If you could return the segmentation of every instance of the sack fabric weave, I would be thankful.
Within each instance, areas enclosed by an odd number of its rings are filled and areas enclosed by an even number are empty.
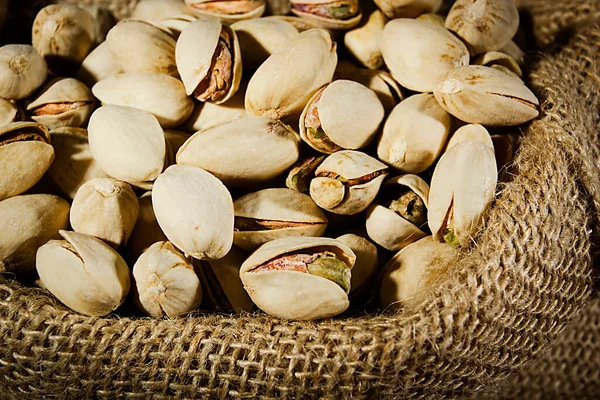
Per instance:
[[[340,398],[438,398],[484,396],[511,398],[537,388],[537,397],[575,393],[582,381],[590,384],[580,395],[599,394],[600,301],[595,296],[593,261],[599,232],[600,190],[599,101],[600,91],[600,0],[529,0],[521,2],[531,15],[536,42],[544,46],[566,37],[565,32],[576,29],[565,45],[534,56],[529,66],[531,85],[543,104],[540,118],[528,126],[508,183],[502,185],[488,220],[477,241],[477,245],[452,266],[449,281],[435,291],[421,307],[392,314],[361,315],[314,322],[284,321],[258,313],[239,316],[203,315],[172,320],[109,317],[92,319],[69,311],[41,289],[23,287],[11,276],[0,277],[0,392],[18,398],[64,397],[69,398],[144,398],[246,397],[281,398],[335,397]],[[93,0],[78,2],[108,5],[123,18],[137,1]]]

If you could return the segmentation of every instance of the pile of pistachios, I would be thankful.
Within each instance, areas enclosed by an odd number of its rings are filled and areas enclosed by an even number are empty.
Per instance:
[[[434,286],[444,281],[460,247],[472,246],[495,196],[499,174],[510,161],[518,140],[510,128],[537,118],[539,102],[522,80],[523,53],[513,41],[520,19],[512,0],[457,0],[446,15],[438,14],[443,0],[376,0],[374,5],[351,0],[291,0],[291,16],[264,16],[265,0],[141,0],[130,19],[118,22],[103,8],[59,4],[44,7],[34,20],[31,45],[5,45],[0,51],[0,270],[35,282],[75,312],[99,317],[117,310],[129,298],[143,316],[174,317],[194,312],[251,312],[256,307],[275,317],[304,320],[327,318],[343,313],[360,294],[371,293],[381,309],[418,306]]]

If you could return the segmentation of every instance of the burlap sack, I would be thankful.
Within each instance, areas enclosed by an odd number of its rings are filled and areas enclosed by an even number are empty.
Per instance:
[[[476,247],[451,268],[451,278],[416,311],[401,311],[396,314],[362,315],[310,323],[278,320],[261,314],[237,316],[210,315],[170,320],[116,318],[89,318],[71,312],[41,290],[24,287],[9,277],[0,277],[0,390],[17,398],[58,397],[76,398],[93,397],[167,398],[228,397],[442,398],[479,396],[524,395],[526,386],[545,389],[548,396],[565,394],[582,383],[598,383],[599,354],[570,354],[575,346],[583,351],[598,347],[600,331],[585,326],[598,323],[600,303],[593,299],[593,260],[598,236],[600,203],[600,148],[598,138],[600,78],[599,73],[600,23],[594,22],[600,12],[600,0],[585,2],[581,0],[532,0],[523,2],[532,14],[533,33],[541,46],[566,37],[565,30],[579,29],[565,47],[534,58],[530,66],[530,81],[542,104],[542,116],[527,128],[510,183],[503,185]],[[553,391],[548,382],[561,371],[576,378]],[[111,1],[111,5],[124,17],[134,1]],[[581,389],[581,394],[597,394],[598,386]],[[575,318],[581,322],[564,332]],[[544,353],[547,359],[530,363]]]

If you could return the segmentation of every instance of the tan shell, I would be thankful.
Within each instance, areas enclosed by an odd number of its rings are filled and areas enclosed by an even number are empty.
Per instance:
[[[288,126],[280,122],[264,117],[248,117],[222,124],[194,134],[179,150],[177,154],[177,163],[197,166],[213,174],[227,184],[239,186],[251,184],[268,180],[281,174],[295,163],[299,157],[299,138]]]
[[[302,18],[295,16],[280,14],[282,15],[272,15],[265,17],[261,17],[264,19],[274,19],[287,22],[293,26],[297,29],[299,33],[312,29],[322,29],[321,25],[312,21]],[[290,7],[291,12],[291,3],[287,3]]]
[[[455,145],[463,141],[468,140],[477,140],[482,142],[487,145],[490,149],[494,150],[494,145],[491,137],[487,129],[481,125],[475,124],[469,124],[461,127],[453,134],[448,142],[446,147],[446,151]]]
[[[191,115],[184,125],[187,131],[195,132],[205,130],[221,124],[226,123],[249,116],[244,106],[244,101],[246,89],[246,85],[242,84],[238,90],[226,103],[218,104],[210,102],[197,102]]]
[[[289,188],[299,192],[305,193],[309,191],[310,182],[314,176],[314,172],[327,156],[325,155],[320,155],[318,156],[311,156],[299,160],[288,173],[286,180],[286,186]]]
[[[132,17],[140,20],[159,21],[168,18],[184,14],[188,14],[191,15],[191,11],[182,0],[140,0],[133,10]]]
[[[350,298],[354,297],[362,292],[377,272],[378,264],[378,256],[377,247],[368,240],[355,234],[344,234],[336,239],[350,248],[356,256],[356,260],[352,270],[351,287]]]
[[[5,45],[0,48],[0,97],[5,99],[12,100],[24,99],[33,93],[45,82],[48,72],[46,63],[33,47],[28,45]]]
[[[438,11],[441,7],[443,3],[443,0],[374,0],[375,4],[384,12],[387,17],[391,19],[400,18],[414,18],[423,13],[429,13]]]
[[[379,40],[387,20],[384,14],[379,10],[375,10],[369,15],[367,20],[359,26],[345,33],[344,38],[344,43],[349,53],[365,67],[370,69],[377,70],[384,64],[379,45]]]
[[[104,104],[112,104],[133,107],[153,114],[164,129],[174,128],[186,121],[194,109],[194,103],[186,94],[185,89],[181,81],[166,74],[142,73],[125,73],[108,78],[97,83],[92,89],[95,96]]]
[[[24,120],[25,116],[24,112],[13,102],[0,98],[0,127],[5,126],[14,122],[19,122]]]
[[[68,307],[82,314],[93,316],[104,316],[116,310],[125,300],[130,288],[130,272],[126,263],[116,251],[99,239],[81,233],[62,231],[59,232],[65,240],[51,240],[38,250],[36,260],[36,267],[45,288],[49,291]]]
[[[135,263],[141,254],[147,250],[153,243],[169,241],[157,222],[152,203],[152,192],[147,192],[138,198],[139,208],[138,217],[132,233],[129,238],[126,249],[127,259],[131,264]]]
[[[359,7],[357,15],[354,16],[348,19],[340,20],[332,18],[329,18],[293,8],[295,4],[323,4],[323,5],[333,2],[330,0],[291,0],[292,6],[292,12],[303,19],[314,23],[325,29],[340,30],[347,30],[356,27],[361,21],[363,15]],[[353,0],[349,0],[346,2],[352,2]],[[357,4],[359,0],[354,0]]]
[[[232,0],[233,3],[248,4],[256,3],[257,7],[247,12],[241,12],[237,11],[227,12],[217,10],[205,9],[199,8],[209,4],[219,4],[219,0],[185,0],[189,10],[198,17],[216,19],[229,24],[242,20],[252,19],[261,17],[265,11],[266,7],[266,0]]]
[[[250,252],[265,243],[278,238],[292,236],[305,236],[318,237],[323,236],[327,227],[327,219],[324,213],[313,201],[309,196],[287,188],[270,188],[251,193],[240,198],[234,202],[235,218],[234,244]],[[250,227],[245,226],[250,223]]]
[[[303,320],[312,320],[325,318],[337,315],[345,311],[349,305],[348,297],[346,293],[339,285],[322,277],[300,272],[283,270],[252,272],[251,270],[278,256],[301,250],[319,248],[326,248],[337,254],[351,269],[357,258],[350,248],[337,240],[326,238],[296,237],[288,237],[269,242],[257,249],[242,265],[240,272],[240,277],[246,290],[255,304],[266,313],[281,318]]]
[[[507,54],[503,53],[499,51],[491,51],[483,54],[476,58],[473,63],[476,65],[479,65],[492,67],[497,66],[501,66],[506,68],[521,78],[523,75],[522,71],[518,63],[514,58]]]
[[[230,194],[226,187],[214,176],[198,167],[187,165],[175,165],[168,168],[155,182],[152,193],[152,200],[156,218],[165,235],[180,249],[187,254],[199,259],[218,259],[224,257],[229,251],[233,242],[234,212],[233,202]]]
[[[524,63],[525,53],[515,42],[511,40],[503,47],[499,50],[501,52],[508,55],[518,62],[521,66]]]
[[[187,15],[175,15],[161,20],[157,22],[159,23],[171,32],[172,36],[176,39],[178,39],[181,33],[190,23],[195,21],[197,18],[193,16]]]
[[[12,272],[17,274],[33,270],[35,266],[35,258],[37,249],[49,240],[59,238],[58,230],[67,228],[69,221],[69,203],[57,196],[45,194],[35,194],[33,195],[23,195],[0,201],[0,231],[4,234],[0,235],[0,272]]]
[[[122,72],[121,67],[114,59],[106,41],[97,46],[83,61],[76,77],[90,87],[102,80],[118,74]]]

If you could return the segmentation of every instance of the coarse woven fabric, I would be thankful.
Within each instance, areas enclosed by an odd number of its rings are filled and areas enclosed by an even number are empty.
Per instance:
[[[577,365],[560,339],[569,336],[580,346],[586,339],[564,328],[594,311],[593,256],[598,238],[600,198],[598,119],[600,24],[590,17],[589,4],[598,9],[599,1],[582,3],[578,0],[564,0],[555,6],[558,11],[570,5],[570,15],[554,11],[553,0],[528,1],[538,43],[578,26],[578,31],[565,47],[537,57],[531,64],[530,84],[542,102],[542,116],[528,127],[512,171],[512,180],[502,186],[477,245],[452,266],[451,278],[418,309],[390,314],[348,316],[317,322],[284,321],[257,313],[238,316],[201,315],[173,320],[87,317],[72,313],[41,289],[26,288],[9,277],[0,277],[0,392],[19,398],[59,397],[64,398],[226,398],[254,397],[273,398],[461,398],[477,396],[513,374],[527,373],[532,361],[554,348],[569,365]],[[581,373],[597,374],[597,369],[581,368]],[[538,23],[549,24],[547,29],[535,28]]]

